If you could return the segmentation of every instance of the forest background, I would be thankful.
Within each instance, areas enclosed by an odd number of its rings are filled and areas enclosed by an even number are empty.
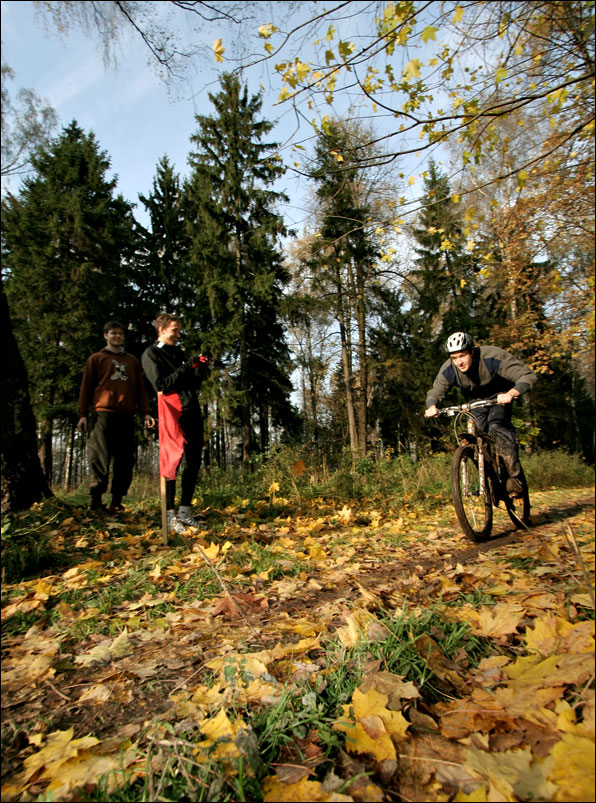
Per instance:
[[[374,456],[403,452],[412,458],[446,446],[440,430],[422,419],[425,395],[442,360],[442,345],[448,332],[465,328],[481,343],[493,343],[515,352],[541,376],[532,396],[516,409],[516,423],[527,450],[566,449],[594,462],[593,196],[594,192],[594,15],[592,3],[402,3],[341,3],[325,11],[315,4],[281,3],[254,5],[273,15],[252,28],[234,4],[218,3],[217,14],[260,42],[259,56],[227,58],[225,40],[215,38],[211,55],[223,68],[218,87],[209,93],[210,109],[189,133],[188,176],[180,177],[166,154],[156,165],[152,191],[138,196],[148,221],[140,224],[110,173],[110,158],[94,135],[73,121],[57,131],[52,113],[32,91],[9,98],[10,67],[3,64],[3,174],[23,175],[19,186],[2,200],[3,334],[8,353],[2,408],[2,507],[27,507],[53,484],[76,485],[85,477],[84,442],[76,433],[76,404],[83,363],[101,344],[101,326],[111,318],[127,324],[127,349],[138,356],[154,337],[152,320],[161,309],[181,316],[187,352],[211,351],[215,366],[202,394],[207,419],[206,466],[249,468],[283,444],[297,444],[302,461],[339,463],[347,449],[353,470]],[[103,41],[108,57],[123,27],[134,25],[169,80],[194,59],[147,14],[156,3],[37,3],[59,28],[87,26]],[[263,116],[263,91],[249,90],[250,69],[266,64],[283,102],[310,126],[311,136],[279,146],[274,124]],[[300,232],[290,231],[280,211],[285,200],[276,183],[288,169],[308,179],[311,223]],[[139,470],[156,471],[156,446],[140,431]],[[406,159],[417,151],[428,158],[415,195]],[[175,13],[196,15],[211,30],[206,3],[172,3]],[[346,19],[358,34],[342,39]]]

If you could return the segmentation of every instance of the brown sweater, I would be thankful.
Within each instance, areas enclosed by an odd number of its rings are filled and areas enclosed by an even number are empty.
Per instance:
[[[105,349],[89,357],[84,370],[79,397],[79,416],[88,416],[89,410],[113,412],[132,415],[138,410],[145,415],[149,414],[149,404],[138,360],[132,355],[125,352],[115,353]]]

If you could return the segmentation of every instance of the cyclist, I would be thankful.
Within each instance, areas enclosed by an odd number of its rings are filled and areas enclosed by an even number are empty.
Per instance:
[[[503,457],[509,476],[505,487],[510,496],[518,498],[522,495],[523,487],[519,477],[521,470],[519,459],[517,434],[511,420],[513,399],[518,398],[533,387],[538,377],[521,361],[505,350],[492,346],[476,346],[471,335],[464,332],[456,332],[447,339],[445,346],[449,359],[442,365],[431,389],[427,394],[425,416],[432,417],[438,414],[438,406],[452,386],[459,387],[467,403],[495,396],[499,405],[474,410],[473,414],[480,429],[491,433],[495,439],[498,451]]]

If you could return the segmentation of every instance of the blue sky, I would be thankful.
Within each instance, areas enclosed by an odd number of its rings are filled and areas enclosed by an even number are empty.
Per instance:
[[[207,92],[217,92],[219,70],[233,68],[235,61],[228,61],[236,49],[246,51],[252,44],[257,24],[253,19],[234,31],[217,23],[207,24],[200,40],[193,34],[193,43],[203,47],[204,57],[197,61],[195,74],[169,88],[148,64],[149,52],[138,36],[128,31],[117,52],[117,67],[106,67],[99,41],[75,29],[60,37],[51,26],[45,26],[29,0],[2,0],[2,58],[14,71],[15,79],[8,84],[12,98],[21,87],[32,89],[57,112],[60,126],[68,125],[74,118],[85,131],[94,131],[101,148],[111,159],[112,173],[118,175],[118,190],[128,200],[137,204],[135,215],[143,224],[149,221],[137,195],[150,193],[157,162],[166,153],[180,175],[188,174],[187,156],[191,148],[190,137],[196,130],[195,114],[211,114],[213,110]],[[251,92],[264,88],[263,116],[277,124],[270,139],[284,144],[295,134],[297,119],[290,105],[274,106],[280,90],[278,77],[270,79],[267,65],[251,68],[245,76]],[[281,209],[288,226],[301,234],[308,220],[309,190],[307,182],[289,171],[275,187],[290,196],[290,203]],[[341,23],[344,39],[358,38],[358,15],[350,13]],[[220,37],[224,39],[226,63],[216,64],[212,50],[213,40]],[[418,174],[424,169],[424,159],[411,156],[404,167],[407,176]],[[189,14],[176,10],[175,18],[181,27],[181,37],[189,39]],[[415,187],[395,184],[397,193],[412,197],[422,188],[419,179]],[[314,135],[310,125],[302,121],[298,142],[306,143]],[[392,130],[395,124],[390,116],[376,122],[381,130]],[[295,158],[288,147],[281,151],[286,163],[293,164]],[[351,98],[343,94],[336,99],[345,106]],[[327,105],[321,114],[334,114]],[[263,53],[263,44],[260,40],[256,52]],[[370,109],[362,112],[367,119],[371,117]],[[13,179],[9,189],[14,191],[17,185]]]
[[[15,78],[8,84],[12,99],[20,87],[32,89],[57,112],[60,126],[68,125],[74,118],[85,131],[94,131],[101,148],[111,157],[112,173],[118,175],[118,189],[128,201],[139,202],[134,214],[145,224],[147,219],[137,194],[150,192],[157,162],[166,153],[181,175],[188,173],[187,156],[191,146],[189,139],[196,129],[194,114],[212,114],[207,92],[218,91],[218,68],[211,52],[212,40],[226,34],[209,25],[205,33],[207,57],[200,62],[200,72],[194,82],[177,83],[171,91],[148,64],[148,50],[138,38],[128,37],[119,55],[117,67],[106,68],[98,42],[81,32],[72,31],[63,37],[45,31],[30,1],[2,0],[2,59],[14,70]],[[300,228],[304,216],[301,210],[301,191],[289,174],[277,188],[292,194],[292,204],[283,210],[289,224]],[[282,110],[273,108],[270,102],[275,99],[273,91],[265,95],[264,116],[274,121],[282,117]],[[286,113],[286,123],[275,129],[272,136],[279,142],[290,135],[292,122]],[[10,188],[13,192],[17,185],[13,178]],[[254,85],[250,91],[258,91],[260,86]]]

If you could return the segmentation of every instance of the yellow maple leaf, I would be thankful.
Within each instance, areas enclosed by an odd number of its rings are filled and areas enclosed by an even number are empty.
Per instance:
[[[86,749],[99,743],[98,739],[89,735],[73,741],[74,728],[72,727],[64,731],[58,731],[48,734],[45,746],[41,750],[25,759],[24,764],[25,781],[29,779],[42,767],[51,767],[54,772],[64,763],[78,754],[79,750]]]
[[[347,524],[352,518],[353,514],[351,508],[344,505],[337,515],[343,522]]]
[[[336,801],[338,803],[352,801],[352,797],[335,792],[327,792],[319,781],[309,781],[306,777],[295,783],[287,783],[276,776],[271,776],[264,779],[262,785],[264,803],[311,803],[324,803]]]
[[[222,39],[220,38],[213,41],[213,49],[214,55],[216,62],[224,62],[223,56],[225,49],[222,44]]]
[[[317,544],[309,546],[309,557],[312,561],[316,562],[320,562],[324,560],[327,556],[325,552],[320,545]]]
[[[548,616],[534,620],[534,628],[527,628],[524,641],[529,652],[546,656],[550,655],[556,651],[563,635],[573,629],[573,625],[560,617]]]
[[[40,579],[38,583],[35,586],[35,599],[38,599],[44,601],[48,600],[51,593],[52,583],[51,581],[49,582],[44,579]]]
[[[555,789],[554,785],[547,780],[547,774],[550,768],[550,764],[539,760],[535,760],[529,747],[505,751],[493,754],[472,746],[468,751],[465,764],[469,768],[477,772],[488,780],[491,790],[490,799],[508,800],[525,799],[550,800]]]
[[[200,726],[201,731],[206,738],[202,741],[197,743],[197,749],[194,751],[199,760],[232,761],[239,758],[244,754],[235,741],[240,732],[247,729],[240,716],[232,722],[227,715],[222,707],[215,716],[202,722]]]
[[[509,71],[505,68],[498,68],[496,71],[495,79],[497,84],[498,84],[507,77]]]
[[[416,78],[420,76],[420,68],[423,64],[417,59],[412,59],[406,66],[403,72],[404,78],[411,79]]]
[[[409,724],[400,712],[387,709],[388,696],[371,687],[364,695],[358,688],[354,691],[351,705],[344,706],[344,718],[333,725],[333,729],[346,733],[346,749],[352,752],[371,754],[379,761],[397,759],[393,740],[399,741],[405,739]],[[351,708],[354,716],[349,716]]]
[[[345,616],[346,626],[338,628],[336,634],[343,645],[350,648],[355,646],[360,640],[371,640],[378,641],[387,636],[387,631],[377,618],[365,608],[358,608]],[[381,632],[377,629],[373,629],[375,625],[381,625]]]
[[[430,40],[436,40],[436,34],[439,29],[433,26],[429,26],[422,31],[421,36],[422,40],[426,43]]]
[[[517,632],[517,628],[524,615],[524,610],[522,606],[517,604],[502,604],[492,608],[484,605],[479,612],[472,610],[468,610],[468,615],[472,622],[472,634],[489,637],[498,637],[511,634]]]
[[[536,655],[520,656],[514,663],[504,667],[504,674],[511,678],[509,685],[526,687],[530,686],[555,687],[562,685],[581,685],[587,681],[593,673],[593,656],[585,654],[552,655],[541,661]]]
[[[259,37],[267,39],[271,37],[271,35],[278,29],[271,23],[261,25],[258,29],[258,33]]]
[[[464,14],[464,10],[459,4],[456,8],[455,13],[453,19],[453,23],[456,24],[460,21]]]
[[[210,560],[215,560],[218,556],[220,552],[220,546],[217,544],[212,542],[209,546],[202,549],[202,551],[206,556]]]
[[[126,769],[137,757],[136,750],[131,748],[122,752],[118,751],[108,755],[87,750],[80,751],[78,755],[60,766],[52,779],[47,791],[52,796],[47,799],[60,800],[67,799],[72,791],[76,788],[84,787],[88,783],[93,783],[102,775],[106,777],[107,791],[109,792],[121,785],[129,774]],[[43,775],[48,777],[49,772]]]
[[[593,740],[571,734],[564,734],[562,739],[553,748],[551,755],[554,760],[554,766],[549,776],[549,780],[553,782],[557,788],[554,794],[550,799],[557,801],[586,801],[594,799],[595,772],[594,763],[594,744]]]

